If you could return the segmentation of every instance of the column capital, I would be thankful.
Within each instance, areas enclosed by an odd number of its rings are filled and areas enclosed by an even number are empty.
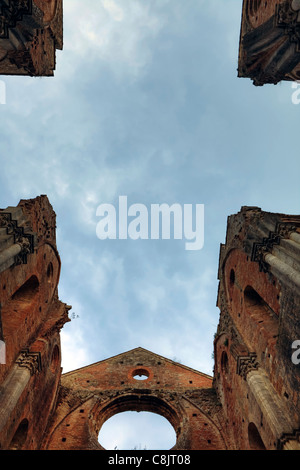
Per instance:
[[[15,363],[19,365],[19,367],[23,367],[27,368],[30,372],[31,375],[33,375],[37,372],[41,371],[42,367],[41,362],[41,357],[40,352],[31,352],[27,349],[25,349],[20,352],[20,354],[17,359]]]
[[[249,353],[249,355],[247,356],[242,356],[238,357],[237,362],[237,374],[241,376],[245,381],[247,376],[250,371],[257,370],[259,366],[256,353]]]

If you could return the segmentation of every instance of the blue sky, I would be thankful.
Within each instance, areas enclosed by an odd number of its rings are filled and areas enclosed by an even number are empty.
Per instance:
[[[208,374],[212,374],[213,336],[218,325],[219,312],[216,306],[219,247],[225,240],[227,216],[239,211],[242,205],[256,205],[267,211],[299,214],[300,199],[298,142],[300,105],[293,104],[291,82],[255,88],[250,80],[236,78],[242,0],[85,0],[64,0],[64,51],[57,51],[57,67],[54,78],[1,77],[6,87],[6,104],[1,104],[0,157],[1,161],[0,186],[1,207],[18,204],[19,200],[46,193],[57,215],[57,243],[62,262],[59,296],[62,301],[73,306],[74,319],[64,327],[62,334],[62,362],[64,372],[98,361],[140,346]],[[205,241],[201,251],[185,251],[183,240],[99,240],[96,235],[96,208],[103,203],[117,204],[120,195],[127,195],[129,204],[205,204]]]

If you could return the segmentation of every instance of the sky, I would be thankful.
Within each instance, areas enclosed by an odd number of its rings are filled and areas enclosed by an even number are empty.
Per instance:
[[[57,215],[57,244],[62,263],[58,292],[60,299],[72,307],[71,320],[62,330],[62,365],[65,372],[108,358],[139,346],[210,375],[213,371],[213,337],[219,321],[219,311],[216,306],[218,283],[217,275],[220,244],[225,242],[227,217],[246,205],[260,207],[265,211],[298,214],[300,201],[298,140],[300,106],[296,89],[288,82],[256,88],[250,80],[237,77],[238,53],[242,0],[64,0],[64,50],[58,52],[55,76],[50,78],[0,77],[6,91],[5,103],[0,104],[1,127],[0,132],[0,208],[17,205],[19,201],[46,193]],[[204,205],[204,244],[201,250],[186,251],[184,239],[100,240],[96,231],[100,218],[96,210],[102,203],[118,207],[119,196],[127,196],[128,205],[143,204],[149,211],[152,204]]]

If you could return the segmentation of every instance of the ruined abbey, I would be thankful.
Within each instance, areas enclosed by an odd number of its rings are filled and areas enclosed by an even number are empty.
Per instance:
[[[300,216],[266,212],[262,208],[245,206],[236,214],[228,216],[226,238],[220,246],[218,274],[219,286],[216,296],[220,314],[217,332],[212,340],[214,347],[214,373],[210,376],[139,347],[115,356],[64,374],[61,368],[60,332],[69,318],[68,313],[71,307],[57,298],[61,263],[56,241],[56,215],[47,196],[43,195],[0,210],[0,450],[104,450],[97,438],[104,422],[116,413],[129,410],[154,412],[166,417],[175,429],[177,438],[173,450],[300,450]],[[300,75],[300,3],[294,0],[268,1],[245,0],[243,5],[238,76],[250,78],[257,85],[295,79]],[[37,0],[17,1],[1,0],[0,74],[52,75],[55,68],[55,49],[62,47],[62,4],[61,0],[42,2]],[[143,374],[147,379],[136,381],[134,376]]]

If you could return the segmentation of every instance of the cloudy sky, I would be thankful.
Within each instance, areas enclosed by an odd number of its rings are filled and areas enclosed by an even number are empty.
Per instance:
[[[62,262],[59,296],[62,301],[72,305],[72,320],[62,331],[62,361],[64,373],[140,346],[212,376],[213,336],[218,325],[219,312],[216,306],[219,245],[225,241],[227,216],[239,211],[242,205],[256,205],[267,211],[299,214],[300,199],[298,142],[300,107],[295,99],[297,91],[289,82],[256,88],[249,79],[237,79],[237,64],[242,0],[64,0],[64,51],[57,51],[57,67],[54,78],[0,77],[6,89],[6,104],[1,104],[0,155],[0,206],[17,205],[20,200],[46,193],[57,215],[57,242]],[[185,240],[100,240],[96,234],[98,205],[106,203],[118,207],[119,196],[128,196],[128,205],[143,204],[149,209],[152,204],[204,204],[204,247],[197,251],[185,250]]]

